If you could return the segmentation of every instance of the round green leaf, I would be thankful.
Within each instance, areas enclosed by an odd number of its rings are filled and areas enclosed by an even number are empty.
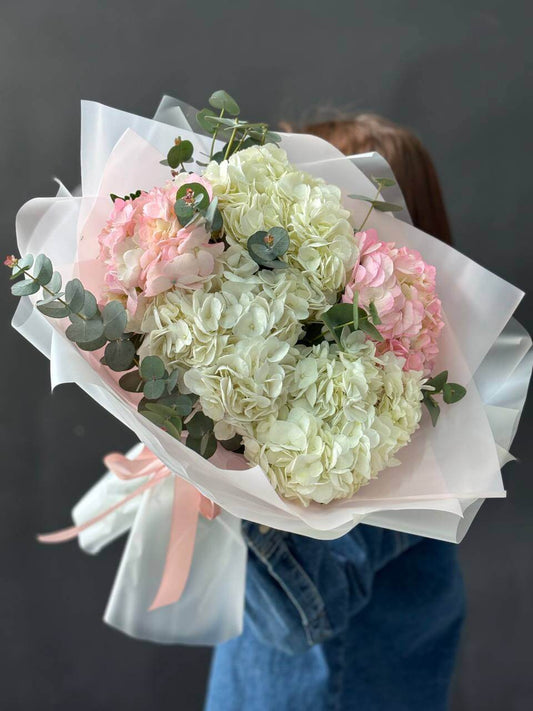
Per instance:
[[[147,356],[141,361],[140,368],[141,377],[145,380],[154,379],[162,379],[165,375],[165,367],[163,361],[157,356]]]
[[[175,170],[180,164],[191,161],[194,150],[193,144],[187,140],[183,140],[171,147],[167,155],[168,165]]]
[[[102,312],[102,316],[104,324],[104,334],[107,339],[111,341],[119,338],[123,335],[127,322],[127,314],[125,309],[121,302],[115,300],[107,303]]]
[[[209,104],[216,109],[224,111],[233,116],[237,116],[240,112],[239,104],[224,90],[218,90],[213,93],[209,99]]]
[[[186,429],[193,438],[200,438],[205,434],[212,431],[214,426],[214,422],[202,412],[197,412],[186,424]]]
[[[139,370],[137,369],[127,373],[120,378],[119,383],[121,388],[128,392],[140,392],[143,388],[143,381],[139,374]]]
[[[62,284],[62,280],[61,276],[59,272],[54,271],[51,278],[46,288],[54,294],[58,294],[61,289]]]
[[[88,351],[94,351],[99,349],[103,347],[107,343],[107,339],[103,336],[93,341],[85,343],[81,342],[77,342],[76,344],[81,350]]]
[[[53,267],[49,258],[43,254],[39,254],[35,260],[33,272],[34,278],[38,280],[41,285],[47,285],[51,279],[53,274]]]
[[[70,310],[61,303],[57,301],[52,301],[50,302],[38,302],[36,306],[38,310],[46,316],[52,318],[63,318],[69,315]]]
[[[165,390],[165,380],[149,380],[144,383],[143,392],[144,396],[149,400],[156,400],[164,394]]]
[[[69,339],[75,342],[86,343],[90,343],[100,338],[103,334],[104,325],[100,317],[92,319],[82,319],[74,314],[70,314],[71,324],[66,330],[66,334]]]
[[[457,402],[463,398],[466,394],[466,388],[460,384],[454,383],[446,383],[442,388],[444,402],[448,404],[452,404]]]
[[[91,319],[95,317],[98,312],[98,307],[96,299],[92,293],[87,290],[84,290],[84,303],[81,312],[85,317]]]
[[[198,210],[205,210],[209,205],[210,200],[209,195],[204,186],[199,183],[191,182],[183,185],[177,190],[176,197],[176,201],[182,199],[184,203],[192,206],[195,205]]]
[[[196,118],[197,122],[202,129],[209,134],[213,134],[215,129],[215,125],[205,118],[209,116],[214,118],[215,113],[209,109],[205,108],[207,109],[203,109],[196,114]]]
[[[11,293],[15,296],[25,296],[33,294],[39,291],[40,287],[39,283],[29,279],[25,279],[16,283],[11,286]]]
[[[85,303],[85,290],[80,280],[76,278],[67,283],[65,289],[65,300],[69,306],[73,313],[80,313]]]
[[[434,388],[434,392],[441,392],[444,385],[446,384],[448,376],[448,371],[446,370],[434,376],[427,381],[426,385],[430,386]]]
[[[108,367],[117,372],[129,370],[132,366],[136,351],[132,342],[128,340],[116,340],[111,342],[106,346],[104,358]]]

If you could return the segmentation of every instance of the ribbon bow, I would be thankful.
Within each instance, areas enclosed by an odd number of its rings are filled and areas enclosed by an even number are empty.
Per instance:
[[[149,609],[153,610],[177,602],[185,587],[191,566],[199,514],[211,521],[220,511],[219,506],[203,495],[190,483],[175,475],[171,525],[164,569],[158,591]],[[121,479],[126,480],[149,477],[147,481],[119,502],[81,525],[69,527],[53,533],[38,536],[39,541],[45,543],[60,543],[77,537],[81,532],[100,521],[131,500],[158,484],[173,473],[145,446],[142,451],[132,460],[119,453],[111,453],[104,458],[104,462],[108,469]]]

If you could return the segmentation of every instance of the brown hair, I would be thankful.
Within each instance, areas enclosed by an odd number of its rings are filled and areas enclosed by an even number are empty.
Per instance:
[[[396,177],[403,194],[414,225],[448,244],[452,243],[450,227],[437,174],[429,153],[418,138],[409,130],[375,114],[364,113],[349,119],[332,120],[309,124],[302,127],[299,132],[312,134],[325,139],[347,155],[373,151],[380,153],[389,163]],[[283,129],[292,130],[290,126],[284,124]]]

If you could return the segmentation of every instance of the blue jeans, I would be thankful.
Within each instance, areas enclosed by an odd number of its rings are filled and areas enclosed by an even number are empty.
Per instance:
[[[464,593],[454,545],[361,524],[339,540],[319,541],[243,522],[243,531],[249,547],[244,634],[219,646],[214,653],[205,711],[375,711],[445,711],[448,693],[464,612]]]

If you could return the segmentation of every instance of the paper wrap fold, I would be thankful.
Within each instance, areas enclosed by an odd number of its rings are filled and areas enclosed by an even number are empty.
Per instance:
[[[446,320],[436,370],[449,369],[452,379],[467,386],[467,396],[458,404],[443,409],[436,429],[426,417],[410,445],[399,452],[400,466],[386,471],[351,498],[324,506],[313,504],[306,508],[278,497],[261,468],[207,461],[139,415],[113,377],[92,355],[81,353],[64,335],[62,325],[42,317],[27,297],[22,299],[12,324],[51,360],[52,385],[74,381],[134,432],[174,474],[194,484],[200,492],[221,506],[223,513],[212,521],[200,519],[190,577],[179,603],[148,612],[161,572],[168,534],[171,481],[166,480],[79,536],[83,548],[92,554],[131,528],[129,538],[105,615],[107,622],[131,635],[160,642],[215,644],[239,633],[242,622],[246,551],[240,532],[240,518],[300,534],[325,539],[339,537],[361,522],[456,542],[462,539],[484,498],[505,496],[500,470],[507,460],[525,398],[532,366],[531,339],[511,316],[523,296],[522,292],[448,246],[399,219],[374,211],[367,226],[377,228],[380,239],[419,249],[425,261],[437,266],[437,285]],[[140,189],[150,189],[168,179],[168,170],[159,164],[177,134],[193,142],[196,155],[207,150],[204,137],[192,131],[194,113],[166,96],[153,121],[90,102],[82,103],[82,197],[72,197],[62,186],[57,198],[37,198],[24,205],[17,217],[17,234],[20,253],[46,253],[66,278],[78,272],[83,277],[84,263],[96,258],[95,237],[109,213],[109,193],[124,194]],[[281,141],[292,163],[340,187],[343,193],[373,194],[374,189],[365,173],[383,172],[388,165],[378,155],[348,158],[317,137],[288,134]],[[126,495],[130,485],[107,473],[74,508],[73,519],[79,524]],[[363,203],[345,198],[345,205],[359,222],[366,209]]]

